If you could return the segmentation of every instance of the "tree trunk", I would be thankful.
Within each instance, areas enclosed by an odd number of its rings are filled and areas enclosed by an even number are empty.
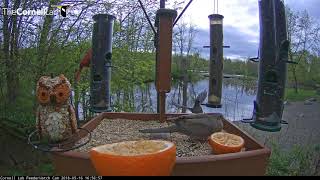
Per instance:
[[[37,74],[36,80],[47,71],[47,64],[48,66],[47,59],[48,55],[47,57],[48,50],[47,46],[48,42],[47,42],[49,34],[53,21],[54,16],[45,16],[45,19],[42,28],[40,36],[40,40],[38,46],[38,53],[37,62],[39,62],[39,70]],[[51,10],[51,5],[56,3],[56,0],[50,0],[49,4],[48,9]]]
[[[7,93],[9,97],[8,99],[10,102],[10,96],[11,96],[9,92],[11,92],[11,87],[10,83],[12,78],[11,76],[12,76],[9,70],[10,70],[10,66],[9,51],[9,42],[10,38],[9,29],[9,21],[8,16],[3,16],[3,37],[3,55],[6,66],[6,75],[7,89]],[[5,0],[4,3],[4,8],[8,8],[9,1],[7,0]]]
[[[4,16],[3,28],[4,40],[4,56],[6,63],[6,72],[7,90],[7,94],[8,100],[12,105],[16,104],[16,102],[18,94],[19,77],[17,68],[18,66],[18,42],[19,30],[17,26],[17,16],[12,16],[11,21],[10,23],[9,20],[8,16]],[[20,5],[21,1],[20,0],[15,0],[13,8],[17,10]],[[3,7],[7,8],[9,4],[8,0],[6,0]],[[9,24],[11,24],[11,29],[9,28]]]
[[[182,113],[186,113],[187,109],[186,107],[187,105],[188,97],[187,93],[188,88],[188,84],[187,69],[187,60],[186,58],[182,58],[181,65],[183,66],[181,66],[183,74],[183,78],[182,83],[183,84],[182,91],[182,104],[183,108],[182,109]]]
[[[13,24],[12,28],[11,47],[11,59],[13,63],[11,67],[12,68],[13,82],[12,81],[13,89],[12,96],[14,104],[15,104],[19,93],[19,75],[18,71],[19,57],[18,46],[19,32],[20,30],[18,26],[18,21],[17,16],[13,16],[13,20],[12,24]],[[14,6],[15,9],[17,9],[20,7],[21,1],[22,0],[16,0]]]
[[[293,67],[293,71],[292,71],[294,79],[294,85],[295,93],[298,93],[298,82],[296,72],[296,67]]]
[[[88,116],[87,109],[88,111],[87,106],[86,94],[86,90],[84,87],[81,91],[82,101],[83,118],[84,121],[88,120],[87,117]]]

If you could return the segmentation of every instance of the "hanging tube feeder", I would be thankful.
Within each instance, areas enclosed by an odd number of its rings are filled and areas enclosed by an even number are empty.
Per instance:
[[[207,106],[213,108],[220,108],[222,107],[221,103],[222,93],[223,70],[223,18],[225,17],[219,14],[213,14],[209,16],[210,22],[210,70],[209,68],[210,73],[209,84],[209,94]]]
[[[259,0],[260,16],[260,46],[259,61],[260,59],[259,69],[258,92],[256,101],[254,103],[254,111],[252,120],[244,120],[244,122],[250,122],[252,127],[263,131],[276,132],[281,130],[281,126],[283,123],[282,118],[284,107],[284,97],[287,73],[288,53],[290,43],[287,39],[287,31],[285,9],[283,2],[279,0]]]
[[[98,113],[111,111],[110,104],[111,99],[110,93],[111,73],[112,61],[111,63],[112,55],[112,46],[113,28],[115,17],[111,15],[105,14],[98,14],[94,16],[93,15],[94,23],[93,37],[92,40],[93,54],[91,66],[91,88],[90,99],[91,111]]]

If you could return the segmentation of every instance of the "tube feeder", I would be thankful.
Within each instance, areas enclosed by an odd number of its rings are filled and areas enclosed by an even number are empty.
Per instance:
[[[225,17],[219,14],[213,14],[209,16],[210,22],[210,65],[209,72],[210,70],[209,84],[209,93],[208,102],[205,106],[212,108],[220,108],[222,107],[221,103],[222,93],[223,70],[223,18]]]
[[[260,58],[259,70],[258,91],[257,98],[254,104],[253,122],[251,122],[251,126],[262,131],[275,132],[280,131],[283,123],[282,118],[284,107],[284,98],[287,72],[288,52],[290,43],[287,39],[287,31],[285,9],[283,2],[279,0],[259,0],[260,16],[260,51],[259,60]]]
[[[112,54],[112,46],[113,28],[115,17],[111,15],[107,14],[98,14],[94,16],[93,15],[94,23],[93,37],[92,40],[93,54],[91,66],[91,80],[90,99],[91,111],[98,113],[111,111],[110,104],[111,104],[110,87],[111,80]]]
[[[172,53],[172,45],[173,23],[177,15],[177,11],[168,9],[162,9],[157,10],[157,21],[156,23],[158,30],[156,42],[157,46],[156,65],[156,88],[159,95],[159,105],[160,121],[165,121],[166,105],[166,93],[169,93],[171,90],[171,75]]]

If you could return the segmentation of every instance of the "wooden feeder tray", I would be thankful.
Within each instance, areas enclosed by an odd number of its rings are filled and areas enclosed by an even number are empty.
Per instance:
[[[172,175],[177,176],[208,176],[231,175],[251,175],[249,176],[265,175],[268,162],[271,152],[269,149],[263,146],[246,133],[241,130],[232,123],[224,119],[224,130],[231,133],[241,136],[246,142],[245,147],[246,151],[237,153],[221,155],[214,155],[191,157],[178,157]],[[56,152],[52,154],[53,161],[57,175],[82,176],[88,176],[97,175],[97,174],[90,160],[89,153],[78,152],[74,151],[70,151],[68,152]],[[146,114],[124,113],[103,113],[81,127],[93,132],[104,119],[122,119],[146,121],[156,120],[160,119],[158,114]],[[79,136],[79,140],[87,136],[86,132],[80,132]],[[167,117],[177,117],[185,114],[167,114]]]

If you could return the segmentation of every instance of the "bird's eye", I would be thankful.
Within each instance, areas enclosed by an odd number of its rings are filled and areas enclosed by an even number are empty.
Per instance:
[[[44,92],[43,91],[41,95],[44,97],[46,96],[46,93]]]
[[[61,97],[64,95],[61,91],[58,95]]]

